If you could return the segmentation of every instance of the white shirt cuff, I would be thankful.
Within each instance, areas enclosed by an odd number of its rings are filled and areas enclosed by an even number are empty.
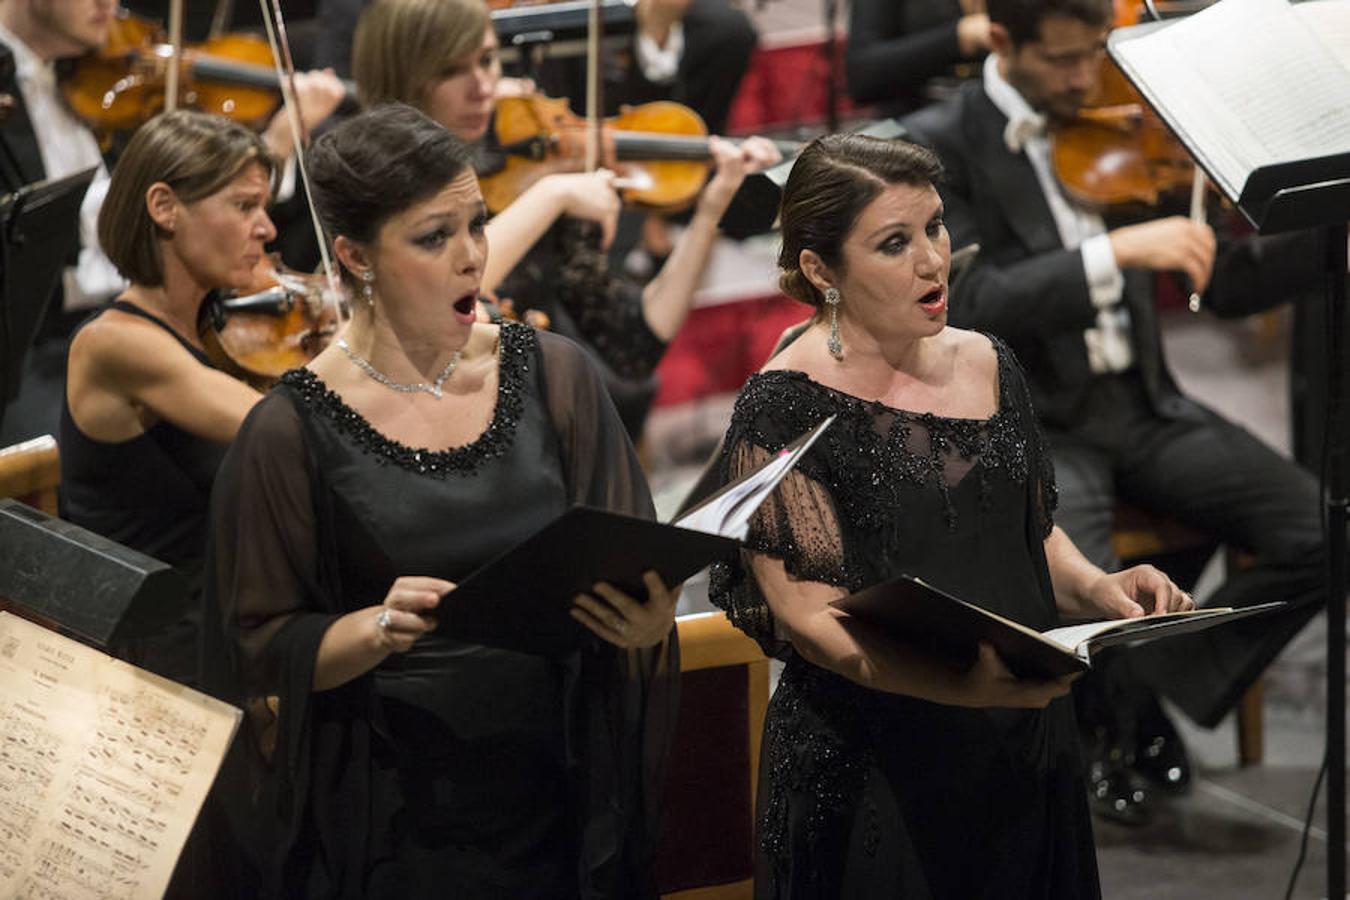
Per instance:
[[[665,46],[661,47],[650,37],[640,32],[637,36],[636,47],[636,58],[645,78],[650,82],[659,84],[672,81],[677,75],[684,48],[684,41],[682,24],[676,21],[670,28]]]
[[[1118,304],[1123,296],[1124,282],[1123,276],[1116,262],[1108,234],[1099,234],[1085,240],[1080,248],[1091,301],[1096,308],[1103,309]]]
[[[281,203],[289,200],[295,195],[297,184],[297,177],[298,169],[293,155],[283,163],[276,193],[273,199],[273,203]]]

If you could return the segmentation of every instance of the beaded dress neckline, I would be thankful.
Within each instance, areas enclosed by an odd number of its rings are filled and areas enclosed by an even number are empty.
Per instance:
[[[473,474],[486,461],[500,457],[511,447],[522,412],[526,381],[538,342],[532,328],[516,323],[506,323],[501,326],[497,396],[492,418],[485,430],[474,440],[464,445],[438,450],[413,447],[385,436],[309,369],[292,369],[280,378],[281,383],[293,391],[304,405],[320,414],[341,433],[382,464],[389,464],[432,477]]]

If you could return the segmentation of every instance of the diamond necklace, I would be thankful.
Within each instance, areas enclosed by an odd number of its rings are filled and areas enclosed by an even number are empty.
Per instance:
[[[432,383],[421,382],[413,383],[403,383],[395,381],[376,369],[370,362],[355,352],[347,343],[344,338],[338,337],[336,344],[354,364],[372,379],[393,390],[406,393],[426,392],[438,399],[442,397],[442,385],[452,375],[461,359],[462,350],[456,350],[445,367]]]

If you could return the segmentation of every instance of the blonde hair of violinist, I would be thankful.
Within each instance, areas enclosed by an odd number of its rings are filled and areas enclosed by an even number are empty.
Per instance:
[[[465,141],[479,141],[488,129],[502,79],[497,41],[483,0],[377,0],[364,11],[353,38],[353,73],[362,100],[405,102],[417,107]],[[737,145],[713,137],[710,142],[716,170],[696,204],[694,215],[659,275],[642,289],[643,314],[653,333],[666,342],[673,338],[686,318],[717,233],[717,223],[745,177],[781,160],[775,145],[761,138],[750,138]],[[596,222],[601,227],[603,247],[612,242],[620,209],[613,173],[602,169],[592,173],[554,174],[540,179],[487,225],[492,249],[481,286],[492,293],[556,221],[565,216]],[[446,47],[456,47],[457,56],[449,56]]]
[[[211,289],[246,287],[276,231],[266,211],[276,165],[261,138],[243,126],[220,117],[182,110],[153,117],[135,133],[112,173],[108,193],[99,214],[98,233],[107,255],[131,283],[119,299],[165,322],[184,343],[202,351],[197,324],[201,304]],[[71,344],[68,361],[66,395],[73,423],[90,439],[110,443],[132,440],[165,419],[189,433],[222,443],[230,442],[260,393],[204,363],[165,330],[135,314],[114,307],[78,331]]]

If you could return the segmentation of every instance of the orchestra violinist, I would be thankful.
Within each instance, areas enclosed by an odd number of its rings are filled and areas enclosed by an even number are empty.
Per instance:
[[[687,316],[698,280],[707,262],[720,217],[745,176],[779,160],[778,149],[762,138],[750,138],[737,145],[713,138],[704,145],[715,161],[715,173],[699,196],[689,225],[659,276],[640,289],[610,277],[597,268],[598,252],[560,253],[541,240],[562,217],[586,220],[599,225],[601,250],[612,240],[620,207],[614,171],[569,172],[577,163],[563,163],[560,171],[537,178],[487,224],[493,252],[486,264],[482,288],[513,298],[518,308],[543,310],[556,329],[591,346],[621,379],[646,378]],[[501,74],[497,40],[483,0],[381,0],[365,9],[354,39],[353,71],[362,101],[368,105],[397,100],[417,106],[463,140],[483,143],[488,159],[500,152],[500,142],[489,132],[498,103],[497,84]],[[582,270],[557,280],[558,270]]]
[[[78,327],[71,340],[65,396],[61,409],[62,516],[199,576],[205,544],[205,517],[212,483],[223,453],[260,393],[211,365],[198,334],[198,315],[209,291],[247,287],[276,231],[267,213],[275,165],[258,135],[221,117],[187,111],[157,115],[137,131],[116,166],[99,218],[100,243],[129,285],[117,298]],[[123,650],[132,661],[185,683],[196,683],[194,611],[186,605],[180,623],[162,637]]]

